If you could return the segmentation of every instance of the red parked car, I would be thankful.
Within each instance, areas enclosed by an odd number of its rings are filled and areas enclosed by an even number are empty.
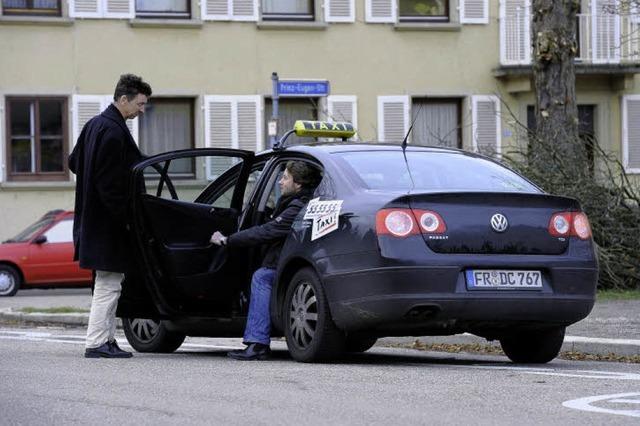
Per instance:
[[[19,288],[77,286],[90,286],[92,281],[92,271],[80,269],[77,261],[73,261],[73,255],[74,251],[72,233],[73,227],[73,211],[54,210],[47,213],[41,218],[16,236],[5,241],[0,246],[0,297],[7,296],[13,296]]]

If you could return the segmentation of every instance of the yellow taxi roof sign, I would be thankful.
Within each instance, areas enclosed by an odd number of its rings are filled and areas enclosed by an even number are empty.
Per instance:
[[[356,134],[356,130],[351,123],[343,122],[333,122],[315,121],[297,120],[294,125],[295,134],[298,136],[309,137],[347,138],[351,138]]]

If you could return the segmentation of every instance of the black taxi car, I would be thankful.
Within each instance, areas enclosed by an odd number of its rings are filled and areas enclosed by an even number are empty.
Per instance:
[[[398,144],[370,144],[338,141],[278,147],[258,154],[242,150],[206,148],[171,152],[145,159],[134,167],[131,177],[131,225],[138,255],[137,269],[128,273],[118,310],[129,344],[138,351],[172,352],[189,336],[241,337],[246,320],[251,274],[261,263],[261,248],[231,251],[208,242],[214,230],[227,234],[265,222],[279,197],[277,182],[288,160],[302,160],[322,169],[323,178],[312,199],[296,220],[281,252],[271,302],[273,336],[284,336],[293,359],[308,362],[332,359],[347,351],[366,351],[382,336],[448,335],[467,332],[500,342],[507,356],[515,362],[545,363],[553,359],[560,351],[566,326],[587,317],[594,304],[598,269],[588,220],[576,200],[548,194],[522,176],[488,157],[459,150]],[[345,138],[354,134],[351,125],[314,122],[296,122],[296,135]]]

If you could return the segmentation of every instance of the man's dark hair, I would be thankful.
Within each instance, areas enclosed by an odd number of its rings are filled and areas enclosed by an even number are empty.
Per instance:
[[[286,165],[286,169],[292,177],[293,181],[299,184],[304,188],[314,188],[320,183],[322,176],[319,169],[303,161],[289,161]]]
[[[150,98],[152,91],[151,86],[140,77],[132,74],[122,74],[116,86],[114,94],[114,101],[117,101],[122,95],[126,95],[129,101],[133,100],[138,94],[142,94]]]

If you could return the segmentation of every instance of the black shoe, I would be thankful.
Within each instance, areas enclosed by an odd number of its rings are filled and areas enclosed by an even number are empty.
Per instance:
[[[116,340],[115,339],[111,341],[108,341],[108,344],[110,344],[112,349],[115,353],[121,354],[122,357],[126,357],[127,358],[132,357],[132,353],[127,351],[122,350],[118,345]]]
[[[133,357],[131,353],[120,350],[116,345],[115,346],[110,342],[108,342],[96,348],[87,348],[85,351],[85,358],[128,358]]]
[[[238,360],[265,360],[270,357],[271,353],[269,345],[266,345],[258,343],[250,343],[245,349],[241,350],[235,350],[228,353],[227,355],[232,358]]]

